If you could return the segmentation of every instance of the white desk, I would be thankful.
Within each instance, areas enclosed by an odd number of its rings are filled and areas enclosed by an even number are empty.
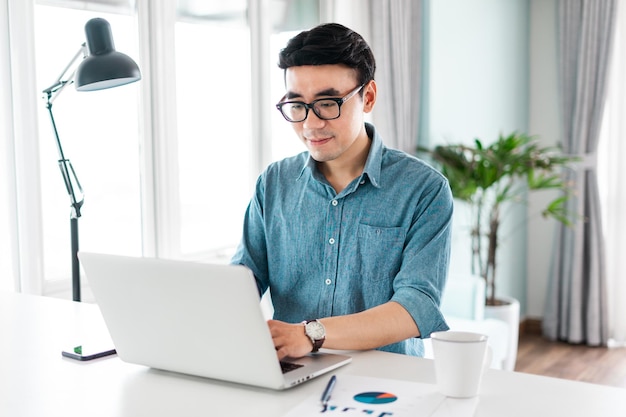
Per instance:
[[[124,363],[116,357],[83,363],[61,357],[61,350],[82,337],[106,331],[97,306],[55,299],[0,292],[0,416],[22,417],[45,416],[81,417],[148,416],[280,416],[314,393],[321,393],[328,378],[324,376],[287,391],[277,392],[159,371]],[[484,378],[476,416],[536,417],[545,416],[555,417],[626,416],[626,390],[590,384],[504,371],[488,370]],[[353,353],[354,361],[336,372],[339,378],[344,374],[371,376],[435,383],[432,360],[374,351]]]

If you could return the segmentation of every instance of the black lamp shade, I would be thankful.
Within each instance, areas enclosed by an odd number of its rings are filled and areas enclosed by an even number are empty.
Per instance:
[[[85,30],[89,55],[82,61],[76,71],[74,80],[77,91],[91,91],[115,87],[141,80],[141,73],[135,61],[125,54],[115,51],[110,24],[105,19],[95,18],[88,21],[85,26]]]

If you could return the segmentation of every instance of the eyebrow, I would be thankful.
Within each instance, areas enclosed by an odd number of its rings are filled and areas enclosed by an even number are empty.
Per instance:
[[[315,97],[332,96],[336,96],[340,95],[340,92],[334,88],[329,88],[316,93]],[[286,99],[290,99],[303,97],[299,94],[299,93],[288,91],[285,96]]]

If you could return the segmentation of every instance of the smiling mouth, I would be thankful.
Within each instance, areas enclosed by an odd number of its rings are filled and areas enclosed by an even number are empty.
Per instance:
[[[320,146],[325,144],[331,140],[333,138],[331,137],[327,137],[325,138],[306,138],[307,142],[313,146]]]

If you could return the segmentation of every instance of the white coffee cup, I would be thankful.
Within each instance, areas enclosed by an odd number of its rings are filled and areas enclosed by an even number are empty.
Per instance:
[[[459,331],[444,331],[431,334],[435,365],[437,384],[439,392],[449,397],[462,398],[468,398],[476,396],[479,390],[483,372],[490,365],[492,355],[491,350],[487,345],[487,336],[482,334]]]

